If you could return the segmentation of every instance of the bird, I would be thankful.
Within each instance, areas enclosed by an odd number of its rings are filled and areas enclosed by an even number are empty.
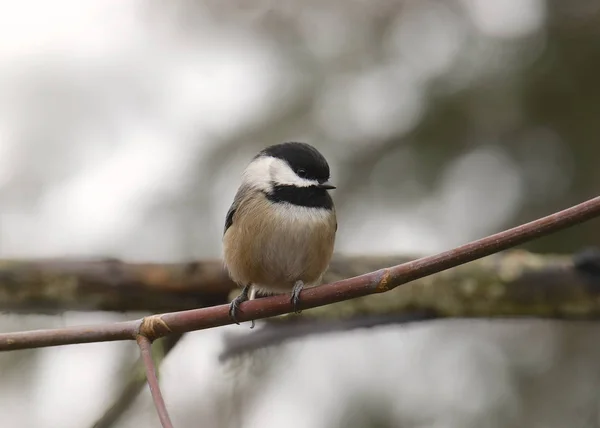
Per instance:
[[[262,295],[291,293],[291,302],[295,312],[299,312],[300,294],[304,288],[319,285],[332,257],[338,225],[335,207],[329,191],[336,188],[330,181],[330,167],[324,156],[311,144],[300,142],[285,142],[266,147],[254,156],[243,172],[241,182],[226,216],[223,234],[223,259],[230,278],[242,288],[241,292],[229,305],[229,316],[238,325],[237,315],[241,303],[255,298],[258,291]]]

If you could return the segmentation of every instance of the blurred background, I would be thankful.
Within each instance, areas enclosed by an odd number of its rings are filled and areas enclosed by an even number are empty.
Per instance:
[[[431,254],[569,206],[596,195],[600,186],[600,3],[589,0],[372,0],[267,0],[241,1],[27,0],[19,2],[0,1],[0,258],[115,256],[126,261],[176,261],[220,257],[223,221],[245,164],[261,147],[283,141],[306,141],[318,147],[330,161],[339,217],[337,252],[349,254]],[[163,390],[175,427],[437,427],[600,427],[600,329],[586,324],[466,321],[425,323],[412,327],[388,327],[301,340],[230,365],[217,362],[224,332],[248,329],[245,325],[189,334],[165,361],[161,373]],[[84,345],[0,354],[0,427],[91,427],[112,401],[137,354],[133,343]],[[60,316],[1,315],[0,330],[8,331],[127,319],[144,314],[66,313]],[[529,243],[527,249],[545,253],[569,253],[600,242],[597,221]],[[159,427],[147,389],[115,427]]]

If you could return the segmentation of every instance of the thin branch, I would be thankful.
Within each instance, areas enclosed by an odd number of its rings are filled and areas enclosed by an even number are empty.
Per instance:
[[[364,296],[388,291],[406,283],[489,255],[515,246],[536,238],[580,223],[600,215],[600,196],[583,203],[543,218],[438,254],[352,278],[305,290],[301,294],[300,309],[307,309]],[[154,315],[135,321],[104,325],[0,334],[0,350],[11,350],[89,342],[93,341],[132,340],[139,334],[152,340],[173,333],[181,333],[231,324],[227,304],[200,309]],[[253,300],[243,303],[238,318],[242,321],[271,317],[294,311],[288,294]],[[547,313],[540,313],[539,316],[547,316],[581,318],[581,313],[558,301]],[[600,315],[600,299],[595,298],[587,302],[590,313],[595,316]],[[496,316],[514,316],[523,314],[510,307],[499,307]],[[485,313],[478,313],[476,306],[470,316],[489,316]],[[573,295],[572,299],[580,299],[581,295]]]
[[[5,350],[28,349],[62,345],[125,340],[136,340],[141,323],[141,319],[122,322],[101,324],[86,326],[81,326],[68,328],[50,329],[8,333],[0,335],[0,350]]]
[[[141,355],[139,360],[135,362],[133,369],[128,371],[131,373],[122,388],[110,406],[96,422],[92,428],[111,428],[120,419],[131,406],[146,384],[145,366]],[[171,352],[180,341],[183,335],[171,335],[163,338],[163,354],[161,359],[157,361],[156,366],[159,367],[164,358]]]
[[[600,196],[554,214],[545,217],[432,256],[424,257],[417,260],[356,277],[335,282],[324,286],[308,289],[302,292],[300,308],[306,309],[372,294],[386,292],[406,283],[489,255],[515,246],[536,238],[580,223],[600,215]],[[145,319],[141,328],[159,336],[170,333],[204,329],[230,324],[227,304],[203,309],[170,313]],[[242,321],[269,317],[293,311],[288,295],[279,295],[246,302],[241,305],[241,313],[238,318]]]
[[[173,426],[166,409],[166,406],[161,393],[153,359],[151,352],[151,342],[146,336],[139,335],[137,338],[137,342],[140,349],[142,359],[144,363],[148,383],[151,393],[161,424],[163,428],[173,428]]]
[[[600,248],[588,248],[571,256],[539,255],[520,250],[507,251],[451,269],[443,273],[419,279],[390,293],[371,295],[305,311],[301,317],[285,316],[271,318],[258,329],[246,333],[232,332],[224,334],[224,348],[219,358],[223,360],[262,348],[274,346],[304,337],[350,330],[376,327],[381,325],[413,323],[446,317],[449,313],[455,318],[472,316],[474,312],[486,313],[488,317],[499,316],[509,305],[511,311],[525,317],[538,317],[551,313],[558,307],[571,307],[573,312],[577,311],[580,318],[594,319],[594,306],[590,307],[589,302],[597,297],[600,286]],[[560,312],[556,311],[554,316],[558,317]]]

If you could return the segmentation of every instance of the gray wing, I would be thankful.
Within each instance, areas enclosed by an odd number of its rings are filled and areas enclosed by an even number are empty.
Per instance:
[[[233,223],[234,216],[237,207],[234,201],[228,211],[226,217],[224,230],[223,234],[227,233],[226,232]]]
[[[225,234],[234,221],[235,214],[243,198],[246,194],[249,189],[245,186],[241,186],[238,190],[230,207],[227,213],[225,223],[223,234]]]

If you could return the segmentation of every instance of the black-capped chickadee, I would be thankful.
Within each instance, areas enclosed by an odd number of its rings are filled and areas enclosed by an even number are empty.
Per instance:
[[[330,171],[327,161],[318,150],[306,143],[288,142],[267,147],[258,153],[243,172],[241,184],[226,217],[223,239],[224,262],[231,278],[243,288],[241,294],[230,303],[230,316],[237,323],[236,312],[243,301],[255,299],[257,289],[272,295],[291,291],[291,300],[296,311],[301,290],[305,287],[318,286],[332,256],[337,228],[335,208],[328,191],[336,187],[329,183]]]

